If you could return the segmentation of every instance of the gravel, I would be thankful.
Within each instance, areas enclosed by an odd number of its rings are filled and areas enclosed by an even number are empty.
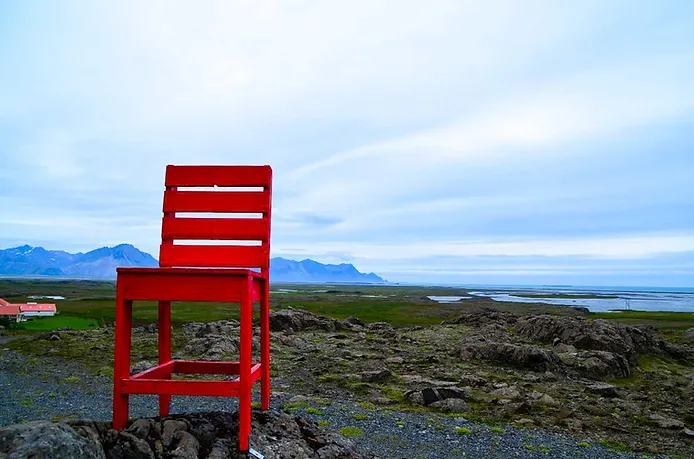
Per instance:
[[[324,401],[307,398],[292,398],[290,394],[274,393],[273,406],[279,408],[290,402],[296,413],[318,422],[329,430],[347,432],[363,453],[369,453],[379,458],[558,458],[664,458],[668,456],[656,456],[617,451],[590,439],[573,438],[546,431],[505,426],[498,428],[460,418],[429,413],[402,412],[365,405],[357,405],[358,400],[347,399]],[[0,426],[33,420],[48,419],[57,420],[71,418],[102,420],[109,420],[111,415],[111,378],[89,374],[72,362],[55,359],[27,357],[3,347],[0,342]],[[174,397],[172,413],[204,411],[235,411],[237,406],[234,398],[192,397]],[[131,396],[131,417],[152,417],[157,413],[157,399],[153,396]]]

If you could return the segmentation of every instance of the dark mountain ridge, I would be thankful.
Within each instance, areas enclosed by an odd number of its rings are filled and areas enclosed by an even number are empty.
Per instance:
[[[42,247],[33,247],[28,245],[0,250],[0,276],[46,276],[80,278],[90,278],[115,279],[117,267],[155,267],[159,264],[154,257],[129,244],[121,244],[113,247],[102,247],[86,253],[72,253],[56,250],[47,250]],[[374,273],[361,273],[352,264],[324,264],[308,259],[297,261],[278,257],[270,259],[270,272],[272,281],[285,282],[338,282],[361,283],[385,283],[386,281]]]

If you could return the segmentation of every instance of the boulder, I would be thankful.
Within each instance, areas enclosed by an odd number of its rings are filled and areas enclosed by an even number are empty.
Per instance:
[[[165,418],[143,419],[135,420],[126,430],[118,432],[111,429],[108,422],[71,421],[70,425],[43,421],[0,428],[0,457],[11,459],[27,458],[40,459],[150,459],[158,458],[195,459],[201,458],[224,459],[240,458],[237,452],[238,418],[237,413],[211,412],[170,416]],[[357,459],[362,458],[350,440],[336,434],[324,432],[310,420],[277,411],[254,412],[252,422],[252,446],[267,459]]]
[[[132,365],[131,370],[131,375],[133,375],[139,373],[156,366],[158,364],[156,363],[148,360],[144,360],[144,361],[137,362],[136,364]]]
[[[82,437],[72,428],[65,424],[46,421],[37,421],[0,428],[0,457],[11,459],[29,458],[36,459],[107,459],[102,445],[89,438]]]
[[[469,400],[469,395],[463,389],[452,387],[436,387],[438,388],[428,387],[421,390],[409,390],[404,393],[404,397],[412,403],[420,405],[428,406],[441,401],[454,399],[463,400]]]
[[[658,414],[650,415],[648,419],[660,428],[665,429],[673,429],[677,430],[685,428],[685,424],[681,421],[676,419],[666,417],[662,415]]]
[[[589,351],[578,353],[570,358],[564,356],[564,361],[574,368],[580,375],[586,378],[596,380],[609,380],[629,377],[630,373],[630,365],[626,358],[621,355],[609,352],[601,351]]]
[[[183,325],[183,330],[184,334],[198,338],[203,338],[209,335],[221,335],[238,336],[240,331],[240,323],[235,320],[219,320],[221,321],[208,322],[204,323],[196,322],[187,323]]]
[[[460,399],[444,399],[446,400],[437,401],[431,404],[430,406],[441,410],[448,413],[466,413],[471,411],[470,407],[464,400]]]
[[[225,355],[236,354],[239,349],[239,339],[224,335],[217,335],[211,334],[198,338],[194,338],[185,345],[183,352],[189,355],[206,360],[220,360]]]
[[[590,392],[606,397],[617,397],[618,393],[616,389],[613,385],[605,383],[596,383],[586,387],[586,391]]]
[[[514,387],[505,387],[493,390],[489,395],[498,399],[504,399],[513,401],[520,400],[522,397],[521,393]]]
[[[518,334],[525,338],[544,343],[552,343],[559,342],[574,346],[579,349],[610,352],[624,356],[631,364],[635,364],[637,354],[642,353],[662,355],[667,353],[665,342],[657,337],[653,329],[644,327],[633,327],[601,319],[595,320],[588,320],[583,318],[561,317],[545,315],[540,315],[519,319],[515,327]]]
[[[525,369],[543,372],[557,367],[561,361],[556,353],[537,347],[528,345],[480,341],[474,341],[472,342],[465,342],[460,345],[458,349],[459,357],[464,360],[474,359],[475,360],[494,361]]]
[[[384,382],[392,377],[392,371],[385,369],[380,370],[372,371],[365,372],[361,374],[361,380],[364,382],[373,383]]]
[[[282,310],[270,312],[270,327],[272,331],[294,331],[310,329],[316,330],[333,331],[352,327],[346,327],[338,320],[328,317],[315,315],[307,311],[291,309],[282,309]]]
[[[694,342],[694,327],[688,329],[684,332],[683,337],[686,341],[690,342]]]
[[[498,311],[498,310],[488,308],[483,310],[464,314],[455,319],[451,320],[443,321],[441,325],[450,325],[457,324],[466,325],[478,328],[490,324],[515,324],[518,319],[517,315],[511,313]]]

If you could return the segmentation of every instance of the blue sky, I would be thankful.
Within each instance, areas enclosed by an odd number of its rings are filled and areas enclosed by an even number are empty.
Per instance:
[[[0,14],[0,248],[28,244],[75,251],[128,242],[157,255],[163,178],[165,164],[272,164],[275,172],[272,254],[297,259],[308,257],[324,262],[347,262],[397,281],[463,283],[662,285],[694,286],[694,3],[686,1],[375,1],[240,0],[233,2],[2,2]]]

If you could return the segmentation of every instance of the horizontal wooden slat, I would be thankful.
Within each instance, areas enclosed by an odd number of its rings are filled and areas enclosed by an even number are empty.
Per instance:
[[[264,279],[247,270],[233,270],[185,268],[178,269],[170,268],[144,268],[138,269],[132,268],[124,269],[120,268],[118,274],[118,282],[121,296],[128,300],[220,302],[242,302],[245,292],[249,292],[253,301],[258,301],[261,295]],[[252,276],[252,285],[249,286],[248,276]]]
[[[163,209],[164,213],[187,212],[212,212],[261,213],[267,213],[270,209],[270,196],[269,192],[250,192],[246,191],[232,192],[198,191],[185,191],[165,190]]]
[[[239,381],[216,381],[194,380],[170,380],[148,379],[139,379],[137,380],[122,380],[121,385],[123,393],[128,394],[153,394],[176,395],[217,396],[238,396],[239,392]]]
[[[254,219],[248,218],[177,218],[165,216],[162,223],[162,239],[167,240],[256,240],[265,242],[268,240],[269,222],[267,218]]]
[[[240,375],[240,366],[239,362],[202,361],[176,360],[174,366],[174,373],[181,374],[199,374],[222,375]],[[261,366],[260,362],[252,364],[251,372],[259,370]]]
[[[169,266],[176,267],[199,267],[262,268],[269,266],[269,249],[267,245],[259,246],[215,246],[193,245],[180,245],[162,244],[160,248],[160,265],[165,267]]]
[[[174,361],[171,360],[165,363],[154,367],[132,376],[131,375],[131,379],[159,379],[164,378],[169,376],[173,373],[175,368]]]
[[[209,186],[232,187],[269,187],[272,177],[272,171],[270,166],[180,166],[168,165],[166,171],[166,187],[205,187]]]

